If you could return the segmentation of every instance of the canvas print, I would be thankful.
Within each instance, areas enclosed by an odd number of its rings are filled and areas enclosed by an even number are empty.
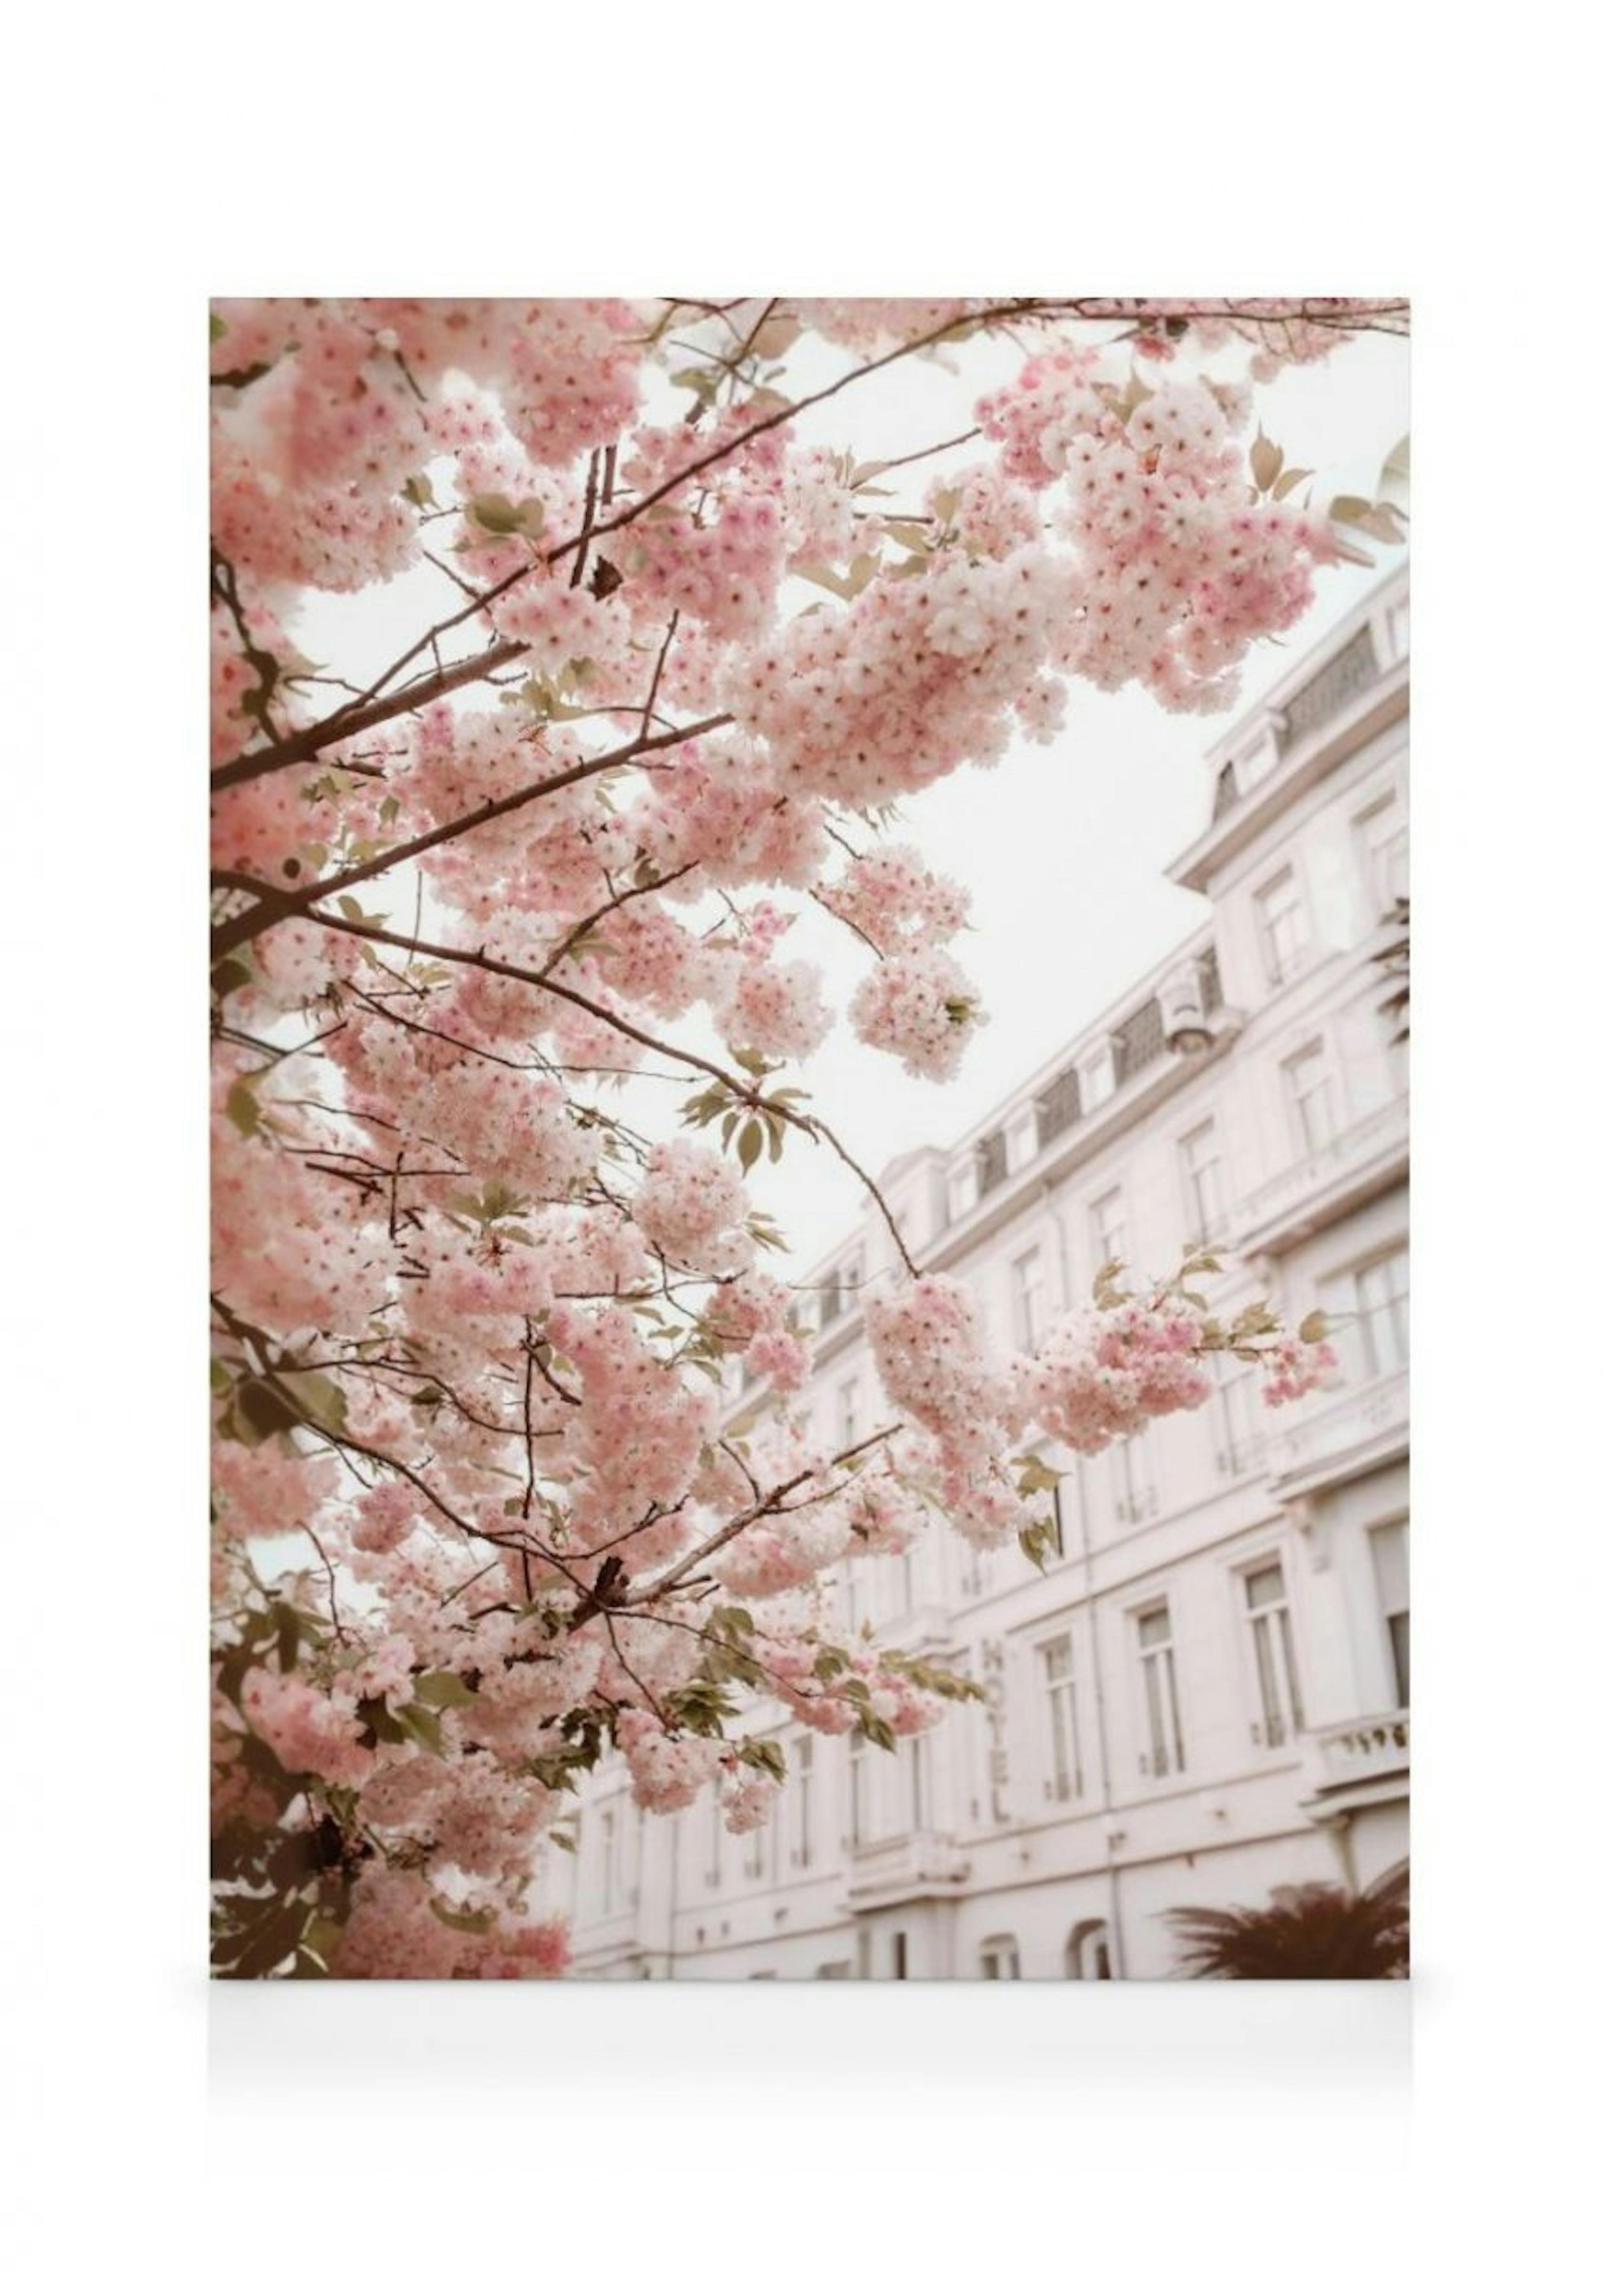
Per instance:
[[[757,297],[217,300],[211,308],[211,1950],[224,1979],[834,1982],[1403,1978],[1408,1975],[1408,309],[1403,298]]]

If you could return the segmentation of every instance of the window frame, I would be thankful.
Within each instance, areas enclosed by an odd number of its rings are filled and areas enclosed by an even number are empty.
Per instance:
[[[1226,1148],[1221,1117],[1215,1109],[1178,1137],[1180,1176],[1186,1223],[1193,1237],[1209,1245],[1222,1237],[1227,1217]],[[1196,1162],[1191,1148],[1200,1139],[1211,1135],[1212,1155]],[[1202,1178],[1211,1177],[1216,1202],[1210,1214]]]
[[[1254,1748],[1270,1752],[1290,1751],[1302,1738],[1307,1723],[1293,1630],[1292,1599],[1283,1547],[1278,1546],[1234,1567],[1240,1618],[1247,1631],[1246,1653],[1248,1687],[1254,1715],[1249,1729]],[[1255,1605],[1250,1594],[1255,1581],[1271,1574],[1279,1579],[1279,1596]],[[1277,1692],[1277,1708],[1271,1711],[1269,1694],[1271,1681]]]
[[[1127,1613],[1130,1623],[1130,1640],[1139,1666],[1138,1715],[1144,1745],[1138,1763],[1142,1781],[1164,1784],[1180,1780],[1190,1771],[1177,1686],[1177,1639],[1170,1593],[1137,1602]],[[1158,1616],[1166,1619],[1166,1639],[1147,1645],[1142,1630],[1146,1622]],[[1162,1741],[1158,1743],[1158,1729],[1165,1708],[1167,1726],[1162,1729]]]
[[[1044,1804],[1058,1807],[1081,1805],[1085,1794],[1079,1694],[1081,1673],[1080,1650],[1076,1634],[1068,1627],[1046,1634],[1033,1642],[1033,1663],[1039,1698],[1045,1760],[1049,1771],[1040,1782]],[[1064,1671],[1057,1675],[1050,1667],[1051,1655],[1065,1650]],[[1062,1767],[1060,1752],[1069,1745],[1070,1767]]]
[[[1108,1260],[1127,1260],[1131,1240],[1131,1230],[1125,1185],[1121,1179],[1098,1192],[1087,1203],[1088,1249],[1096,1275]],[[1121,1234],[1121,1253],[1114,1255],[1106,1238],[1101,1236],[1102,1229]],[[1106,1219],[1105,1213],[1115,1200],[1116,1211],[1114,1222]]]
[[[1038,1348],[1047,1324],[1047,1258],[1043,1242],[1040,1238],[1010,1260],[1011,1309],[1016,1349],[1029,1355]],[[1024,1273],[1026,1265],[1033,1266],[1034,1276],[1029,1283]]]
[[[1409,1242],[1402,1240],[1376,1252],[1349,1268],[1346,1277],[1351,1305],[1358,1325],[1363,1379],[1372,1381],[1389,1378],[1408,1368],[1409,1345]],[[1367,1308],[1361,1297],[1365,1283],[1378,1271],[1386,1274],[1390,1289],[1382,1302]],[[1376,1321],[1385,1319],[1398,1361],[1385,1366],[1378,1364]],[[1393,1265],[1402,1263],[1402,1283],[1394,1290]]]
[[[1409,1536],[1411,1514],[1408,1509],[1368,1523],[1367,1530],[1378,1621],[1382,1632],[1383,1661],[1393,1709],[1408,1713],[1410,1707],[1410,1624],[1411,1603]],[[1404,1536],[1404,1582],[1403,1608],[1395,1610],[1388,1602],[1383,1577],[1383,1558],[1375,1543],[1380,1535],[1403,1530]],[[1396,1647],[1393,1626],[1396,1618],[1403,1621],[1404,1637],[1402,1652]]]
[[[1305,877],[1295,858],[1285,863],[1254,890],[1253,896],[1263,973],[1270,991],[1283,988],[1305,968],[1313,946],[1315,933]],[[1268,903],[1289,887],[1292,894],[1278,916],[1270,913]],[[1284,916],[1292,917],[1294,935],[1283,950],[1278,934]]]
[[[1339,1132],[1340,1119],[1337,1108],[1336,1064],[1326,1035],[1321,1034],[1295,1050],[1280,1061],[1280,1073],[1285,1094],[1287,1118],[1291,1128],[1293,1155],[1300,1160],[1312,1160],[1328,1150]],[[1323,1099],[1324,1127],[1322,1135],[1315,1139],[1307,1107],[1313,1099]],[[1322,1077],[1307,1089],[1299,1086],[1298,1069],[1317,1060]]]

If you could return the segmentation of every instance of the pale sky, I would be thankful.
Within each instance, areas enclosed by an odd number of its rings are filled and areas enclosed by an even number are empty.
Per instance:
[[[916,842],[931,864],[971,886],[972,926],[951,947],[981,991],[990,1020],[974,1035],[957,1080],[942,1086],[912,1078],[893,1060],[857,1045],[844,1020],[793,1079],[871,1173],[920,1143],[950,1144],[1203,920],[1205,901],[1165,880],[1162,870],[1203,829],[1208,791],[1203,753],[1225,731],[1225,716],[1175,717],[1135,687],[1108,696],[1072,680],[1067,728],[1047,748],[1017,743],[995,770],[964,769],[908,802],[892,841]],[[1287,371],[1255,396],[1263,430],[1315,477],[1294,495],[1372,494],[1382,461],[1408,430],[1408,348],[1403,339],[1355,338],[1321,364]],[[796,421],[800,438],[853,448],[860,460],[900,456],[968,428],[975,398],[1018,366],[1020,350],[1001,340],[954,349],[955,370],[908,358]],[[313,598],[298,624],[304,650],[358,682],[374,676],[456,597],[431,568],[354,599]],[[792,1133],[779,1165],[758,1164],[751,1177],[753,1203],[772,1214],[792,1244],[786,1274],[801,1275],[856,1224],[864,1196],[838,1161]],[[1374,546],[1375,565],[1322,571],[1315,605],[1285,642],[1255,648],[1245,670],[1240,708],[1253,703],[1400,558],[1396,548]],[[869,958],[857,940],[809,904],[779,953],[823,965],[827,998],[844,1005]],[[801,393],[841,367],[819,342],[796,351],[786,385]],[[956,455],[891,477],[907,510],[905,484],[950,472]],[[698,1047],[716,1047],[708,1017],[684,1022]],[[628,1116],[658,1133],[667,1112],[650,1107]],[[640,1084],[644,1096],[672,1097],[663,1085]]]

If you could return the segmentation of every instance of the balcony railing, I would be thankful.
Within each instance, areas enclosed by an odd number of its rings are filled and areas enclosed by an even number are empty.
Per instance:
[[[1318,1731],[1322,1790],[1337,1789],[1349,1784],[1389,1778],[1397,1774],[1407,1773],[1409,1763],[1409,1713],[1404,1709],[1359,1717]]]
[[[1311,1409],[1269,1445],[1269,1464],[1276,1484],[1287,1486],[1308,1471],[1348,1465],[1371,1446],[1389,1443],[1400,1431],[1407,1431],[1409,1416],[1409,1378],[1407,1369],[1390,1372]]]
[[[1361,1185],[1374,1177],[1387,1177],[1408,1154],[1408,1099],[1399,1096],[1330,1139],[1328,1143],[1254,1189],[1230,1209],[1230,1241],[1241,1252],[1266,1252],[1312,1227],[1318,1212],[1356,1197]]]
[[[856,1905],[917,1890],[944,1887],[960,1883],[969,1875],[970,1861],[950,1837],[935,1832],[915,1831],[882,1838],[865,1839],[852,1850],[849,1869],[849,1898]]]

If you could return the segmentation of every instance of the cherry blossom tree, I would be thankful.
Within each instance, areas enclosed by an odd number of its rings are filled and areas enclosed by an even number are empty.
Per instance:
[[[1323,1319],[1214,1314],[1199,1289],[1218,1259],[1196,1249],[1133,1283],[1114,1265],[1032,1356],[995,1358],[960,1284],[920,1273],[874,1179],[800,1072],[832,1026],[816,926],[844,925],[873,960],[845,1011],[860,1041],[933,1082],[952,1078],[984,1014],[957,951],[968,893],[896,833],[896,800],[1060,729],[1071,688],[1140,685],[1173,710],[1221,709],[1249,646],[1297,621],[1321,572],[1401,530],[1390,504],[1341,497],[1321,509],[1255,415],[1252,387],[1363,331],[1405,329],[1402,301],[222,301],[212,314],[212,1727],[216,1966],[232,1975],[535,1977],[564,1968],[564,1929],[535,1910],[535,1861],[577,1781],[615,1747],[644,1809],[671,1812],[714,1785],[732,1830],[761,1821],[784,1768],[754,1707],[890,1748],[973,1689],[840,1624],[830,1574],[846,1558],[899,1554],[929,1521],[1044,1556],[1033,1431],[1089,1454],[1207,1396],[1218,1351],[1257,1364],[1271,1401],[1306,1394],[1332,1369]],[[837,1458],[806,1438],[791,1402],[808,1368],[778,1231],[749,1179],[799,1143],[829,1148],[885,1219],[894,1251],[866,1306],[890,1422]],[[972,427],[882,462],[801,439],[802,414],[842,396],[860,437],[862,386],[875,372],[983,337],[1007,343],[1012,377],[977,403]],[[385,584],[444,593],[385,670],[352,678],[299,651],[310,594],[367,596]],[[722,1368],[734,1356],[774,1392],[770,1417],[743,1435],[726,1428]],[[1251,383],[1213,377],[1241,343]]]

